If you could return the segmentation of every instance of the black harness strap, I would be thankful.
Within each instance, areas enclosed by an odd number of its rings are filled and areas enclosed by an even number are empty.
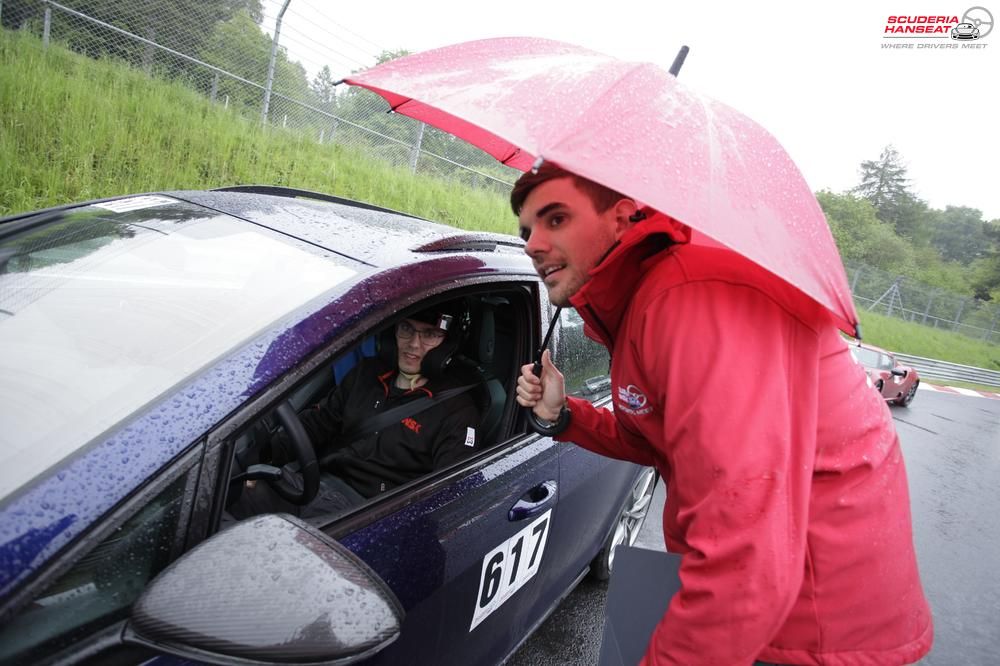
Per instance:
[[[347,444],[401,421],[406,418],[414,416],[436,404],[440,403],[476,387],[475,383],[442,391],[433,397],[427,396],[389,409],[361,422],[338,437],[339,441]],[[320,461],[320,465],[326,465],[334,459],[337,452],[333,452],[323,457]]]

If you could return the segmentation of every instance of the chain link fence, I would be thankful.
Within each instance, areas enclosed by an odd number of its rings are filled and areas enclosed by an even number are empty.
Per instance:
[[[901,276],[894,275],[869,266],[861,265],[847,265],[846,269],[855,303],[859,310],[866,310],[912,322],[959,333],[977,339],[992,343],[1000,343],[1000,305],[957,294]]]
[[[56,42],[89,57],[117,59],[156,77],[182,83],[237,113],[248,122],[262,122],[271,127],[308,136],[321,145],[345,145],[409,170],[507,194],[519,172],[501,165],[487,154],[459,139],[406,117],[390,113],[386,101],[366,90],[334,84],[343,74],[372,66],[378,53],[363,61],[360,56],[345,57],[327,48],[332,63],[323,63],[322,45],[310,44],[308,36],[286,25],[301,0],[290,0],[285,8],[269,0],[0,0],[0,17],[4,26],[29,30],[39,35],[45,43]],[[306,55],[307,65],[292,57],[282,38]]]

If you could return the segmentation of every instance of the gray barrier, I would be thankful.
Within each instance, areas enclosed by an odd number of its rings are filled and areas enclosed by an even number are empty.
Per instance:
[[[893,353],[898,362],[915,368],[922,379],[934,379],[950,381],[959,381],[990,386],[1000,387],[1000,371],[996,371],[915,356]]]

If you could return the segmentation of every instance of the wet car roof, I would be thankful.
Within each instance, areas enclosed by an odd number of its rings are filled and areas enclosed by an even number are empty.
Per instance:
[[[476,238],[520,246],[521,242],[516,236],[467,231],[404,214],[370,206],[237,191],[176,191],[163,194],[223,212],[253,222],[376,267],[384,267],[405,261],[414,250],[449,249],[447,240]],[[460,249],[470,250],[466,241]]]

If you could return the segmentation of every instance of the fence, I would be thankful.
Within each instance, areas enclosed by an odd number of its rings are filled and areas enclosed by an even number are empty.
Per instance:
[[[507,193],[518,174],[464,141],[389,110],[385,101],[366,90],[333,85],[338,78],[327,65],[310,80],[304,64],[291,58],[282,43],[282,24],[298,0],[287,0],[275,16],[253,16],[240,2],[203,0],[5,0],[0,0],[0,15],[4,25],[38,32],[46,44],[52,39],[76,51],[95,58],[116,58],[155,76],[185,84],[248,119],[312,137],[319,144],[338,144],[361,149],[367,154],[417,172]],[[272,17],[274,39],[261,30]],[[374,64],[354,61],[358,69]],[[346,76],[342,64],[335,71]]]
[[[847,274],[856,305],[859,309],[871,311],[900,319],[962,334],[969,337],[993,343],[1000,343],[1000,305],[971,297],[957,294],[901,276],[893,275],[869,266],[847,265]]]

